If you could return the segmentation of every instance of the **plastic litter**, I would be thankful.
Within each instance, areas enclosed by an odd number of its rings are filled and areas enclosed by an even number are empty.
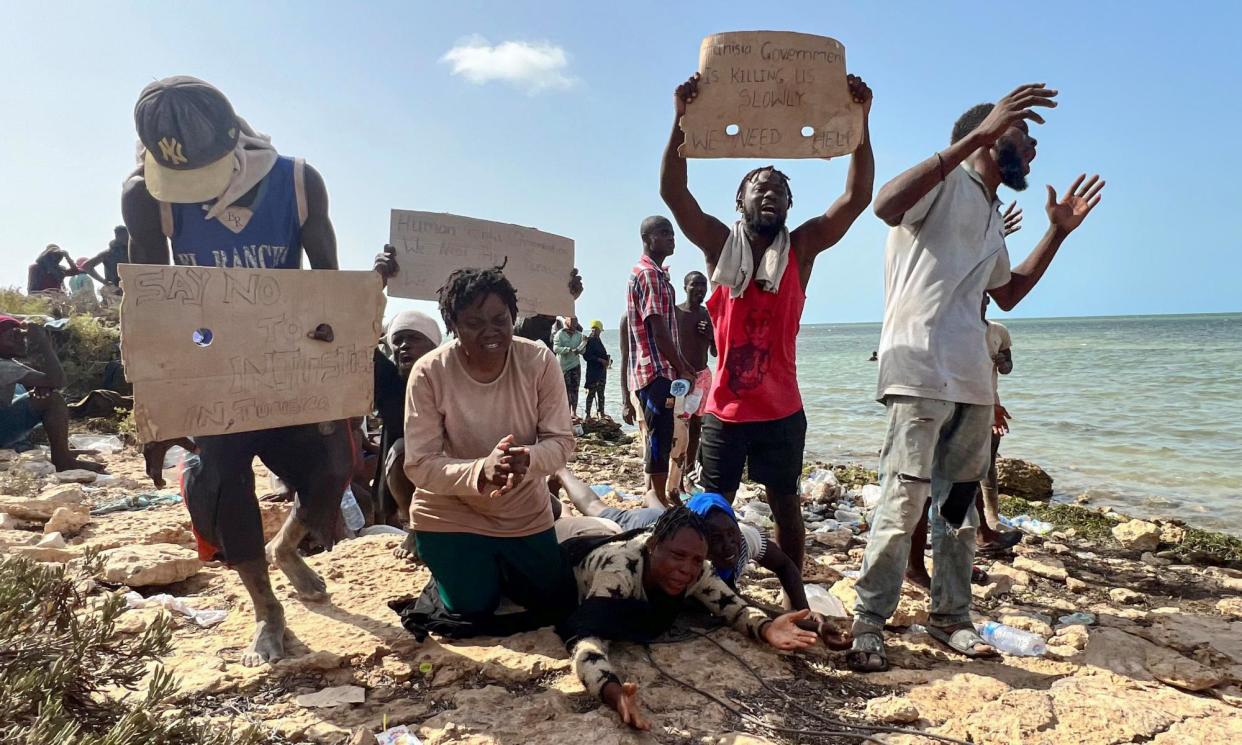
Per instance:
[[[140,511],[160,506],[178,504],[182,501],[180,495],[175,492],[151,492],[127,496],[114,501],[103,504],[91,510],[90,514],[95,516],[127,511]]]
[[[73,449],[90,450],[100,453],[110,454],[122,450],[124,446],[122,440],[114,435],[80,434],[73,434],[68,437],[69,447]]]
[[[365,526],[365,518],[360,508],[352,491],[352,487],[347,487],[343,494],[340,507],[346,526],[350,532],[355,534]]]
[[[767,504],[757,501],[746,502],[738,513],[740,520],[754,527],[766,530],[773,526],[773,522],[771,518],[771,509]]]
[[[376,740],[378,745],[422,745],[422,741],[409,729],[407,725],[398,725],[375,735]]]
[[[1010,518],[1001,517],[1001,523],[1006,526],[1021,530],[1028,533],[1040,536],[1045,536],[1052,532],[1055,528],[1053,524],[1039,520],[1028,515],[1024,514]]]
[[[1002,653],[1017,656],[1043,656],[1046,651],[1046,644],[1043,638],[1038,635],[993,621],[989,621],[977,626],[977,631],[984,641]]]
[[[840,618],[847,618],[848,614],[840,600],[821,585],[810,584],[804,585],[804,589],[810,609],[822,615]]]
[[[602,499],[610,496],[616,499],[627,501],[636,501],[641,498],[635,495],[631,495],[616,489],[610,484],[595,484],[590,487],[595,494]]]
[[[179,466],[186,460],[190,453],[180,446],[173,446],[166,451],[163,464],[165,470]],[[190,464],[186,463],[187,467]]]
[[[133,609],[155,607],[161,607],[173,612],[189,617],[201,628],[209,628],[223,622],[228,615],[228,610],[197,610],[191,607],[186,598],[173,596],[162,593],[145,598],[136,591],[129,591],[124,597],[128,608]]]
[[[875,484],[867,484],[862,487],[860,491],[861,499],[866,509],[870,510],[878,506],[882,496],[882,491],[880,486]]]
[[[1060,616],[1058,620],[1058,626],[1064,626],[1079,625],[1090,626],[1096,624],[1096,618],[1094,614],[1080,611],[1070,614]]]
[[[813,500],[821,502],[834,499],[840,494],[841,486],[834,473],[825,469],[815,469],[802,479],[801,486],[801,493],[804,499]]]

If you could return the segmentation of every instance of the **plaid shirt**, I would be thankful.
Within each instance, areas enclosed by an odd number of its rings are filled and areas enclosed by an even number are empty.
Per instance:
[[[627,292],[627,320],[630,350],[627,380],[630,390],[639,391],[657,377],[673,379],[674,375],[671,364],[659,352],[645,322],[651,316],[658,315],[668,328],[675,344],[677,340],[677,325],[675,321],[675,292],[666,270],[645,254],[632,270]]]

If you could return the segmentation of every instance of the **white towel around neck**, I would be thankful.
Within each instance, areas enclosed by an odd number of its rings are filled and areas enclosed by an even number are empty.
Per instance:
[[[761,290],[773,293],[778,292],[789,259],[790,243],[788,228],[783,228],[764,252],[756,270],[751,245],[744,228],[743,221],[739,220],[734,224],[711,277],[713,283],[728,287],[732,298],[737,298],[742,296],[752,277]]]

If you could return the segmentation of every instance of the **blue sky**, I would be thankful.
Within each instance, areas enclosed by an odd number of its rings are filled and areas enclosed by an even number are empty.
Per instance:
[[[1061,90],[1060,105],[1036,133],[1040,143],[1030,190],[1018,197],[1027,227],[1009,241],[1016,264],[1045,228],[1043,183],[1062,189],[1081,171],[1100,172],[1109,182],[1100,207],[1068,242],[1042,283],[1013,316],[1045,316],[1235,311],[1242,309],[1242,246],[1230,227],[1241,204],[1237,82],[1242,70],[1233,53],[1242,12],[1226,3],[1196,3],[1192,12],[1167,3],[1047,2],[1036,4],[874,2],[694,3],[457,2],[379,3],[348,9],[336,3],[22,3],[8,6],[0,73],[7,114],[0,118],[0,284],[24,285],[26,266],[43,245],[56,241],[76,256],[102,250],[119,218],[119,185],[133,163],[132,107],[139,90],[152,79],[184,72],[212,81],[285,154],[304,156],[325,175],[344,268],[366,268],[387,237],[389,208],[443,211],[528,225],[573,237],[587,286],[578,314],[616,324],[629,267],[639,255],[638,224],[644,216],[666,211],[657,193],[659,160],[672,121],[671,92],[696,66],[698,45],[711,32],[768,28],[829,35],[845,43],[849,70],[863,76],[877,93],[871,121],[879,184],[945,145],[953,121],[967,106],[1000,97],[1021,82],[1043,81]],[[810,287],[806,323],[870,321],[881,318],[884,226],[868,211],[839,245],[819,259]],[[796,223],[820,211],[840,193],[848,164],[841,161],[781,161],[793,184]],[[736,182],[756,161],[691,161],[691,186],[706,209],[729,221]],[[445,54],[479,36],[489,45],[519,41],[518,55],[471,68],[481,83],[457,73]],[[698,250],[682,239],[670,264],[676,277],[703,265]]]

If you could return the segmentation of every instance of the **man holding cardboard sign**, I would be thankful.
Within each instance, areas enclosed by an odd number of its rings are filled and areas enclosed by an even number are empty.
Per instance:
[[[698,98],[702,74],[696,73],[674,93],[675,119],[661,170],[661,194],[684,234],[704,252],[710,277],[716,286],[707,304],[715,331],[717,363],[703,423],[700,448],[701,485],[732,500],[746,466],[752,479],[764,485],[775,518],[777,543],[801,570],[805,535],[798,492],[806,425],[796,374],[796,338],[815,257],[838,242],[871,200],[874,164],[867,126],[872,94],[866,84],[855,75],[841,81],[854,105],[861,108],[861,133],[851,161],[845,192],[822,214],[789,231],[785,222],[793,201],[788,178],[772,166],[756,169],[741,179],[735,205],[742,217],[731,227],[704,212],[688,189],[686,161],[678,151],[687,141],[683,125]],[[766,152],[759,148],[749,153],[762,156]]]
[[[201,80],[181,76],[158,81],[144,88],[135,108],[135,123],[144,148],[142,163],[125,184],[121,208],[131,237],[130,258],[136,264],[169,264],[170,256],[177,265],[263,269],[297,269],[304,251],[313,269],[337,270],[336,241],[327,210],[327,193],[321,176],[300,161],[278,155],[267,139],[252,132],[222,93]],[[267,562],[276,564],[305,599],[323,599],[327,584],[298,556],[297,546],[308,533],[329,548],[339,534],[341,497],[351,475],[352,438],[344,420],[195,438],[198,461],[186,467],[182,490],[205,558],[223,559],[237,570],[254,604],[257,626],[252,645],[242,654],[242,664],[252,666],[284,657],[285,612],[272,591]],[[255,497],[252,463],[256,454],[298,494],[293,510],[277,537],[265,548],[260,515]],[[149,476],[162,487],[162,460],[170,442],[148,442],[144,448]],[[316,328],[315,337],[331,344],[333,331]],[[211,344],[210,329],[194,341]],[[317,323],[317,319],[292,319],[300,323]],[[362,343],[373,345],[375,332]]]

